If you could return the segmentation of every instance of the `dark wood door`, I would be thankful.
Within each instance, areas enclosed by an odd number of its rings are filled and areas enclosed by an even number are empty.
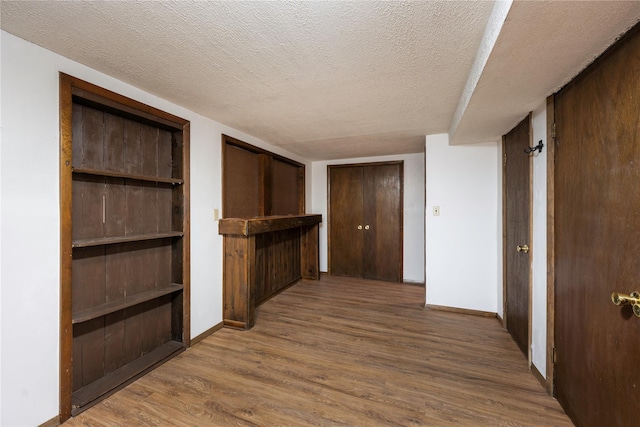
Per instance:
[[[530,118],[529,116],[503,137],[505,158],[504,172],[505,198],[505,224],[506,228],[505,243],[505,321],[508,330],[525,355],[529,357],[530,287],[530,186],[530,156],[523,151],[530,146]]]
[[[362,277],[364,272],[363,245],[364,238],[363,233],[365,227],[362,223],[364,210],[363,199],[363,167],[336,167],[330,169],[330,249],[330,273],[334,275]]]
[[[402,205],[401,164],[392,164],[376,165],[363,168],[364,212],[364,238],[363,277],[367,278],[397,282],[402,280]]]
[[[330,273],[336,275],[341,275],[391,281],[402,281],[402,211],[403,195],[402,184],[402,162],[393,163],[341,166],[329,166],[329,218],[330,224],[329,243]]]
[[[630,306],[619,307],[611,304],[611,292],[640,291],[640,261],[640,138],[640,33],[637,27],[632,36],[626,38],[591,66],[555,97],[556,138],[555,165],[555,297],[556,394],[559,401],[577,426],[638,426],[640,402],[640,319],[634,316]]]

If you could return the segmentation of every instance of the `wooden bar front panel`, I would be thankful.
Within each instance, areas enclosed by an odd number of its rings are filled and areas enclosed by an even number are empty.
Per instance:
[[[319,280],[318,236],[321,215],[304,215],[293,217],[271,217],[248,219],[220,219],[219,232],[224,235],[224,304],[223,311],[224,325],[247,330],[255,325],[255,307],[282,291],[302,278],[313,280]]]
[[[223,276],[224,298],[224,308],[223,312],[225,325],[242,328],[251,328],[255,323],[254,315],[255,301],[255,236],[241,236],[232,235],[224,237],[224,269]]]

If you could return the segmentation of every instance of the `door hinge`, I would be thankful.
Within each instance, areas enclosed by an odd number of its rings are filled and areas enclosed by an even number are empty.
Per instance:
[[[551,132],[551,137],[554,138],[556,137],[556,124],[555,121],[552,125]]]
[[[555,347],[553,347],[552,352],[552,361],[553,363],[557,363],[557,351]]]
[[[507,160],[507,155],[505,152],[503,155],[503,163],[506,164]]]

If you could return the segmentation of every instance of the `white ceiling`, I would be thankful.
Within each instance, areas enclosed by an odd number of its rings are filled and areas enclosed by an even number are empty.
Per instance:
[[[640,19],[640,1],[612,2],[515,1],[493,45],[482,41],[495,2],[491,1],[433,1],[189,2],[13,1],[1,0],[0,22],[2,29],[170,101],[311,160],[348,158],[424,151],[424,135],[449,132],[454,143],[496,141],[548,95],[570,80],[619,36]],[[488,55],[485,62],[474,62],[483,45]]]

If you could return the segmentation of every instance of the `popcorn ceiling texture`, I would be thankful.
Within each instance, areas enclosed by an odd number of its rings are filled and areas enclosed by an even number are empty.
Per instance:
[[[640,2],[587,2],[571,9],[572,1],[561,7],[554,2],[515,2],[475,87],[453,128],[452,121],[477,53],[494,3],[490,1],[350,2],[198,2],[176,1],[148,2],[42,2],[2,0],[2,29],[200,114],[312,160],[348,158],[424,151],[424,135],[447,132],[473,143],[476,129],[481,140],[505,133],[515,116],[523,116],[550,91],[576,72],[614,40],[623,26],[626,30],[640,15]],[[564,30],[559,19],[549,19],[559,8],[566,12],[561,16],[570,21]],[[582,29],[573,23],[588,19],[589,26]],[[549,44],[561,52],[548,53]]]

